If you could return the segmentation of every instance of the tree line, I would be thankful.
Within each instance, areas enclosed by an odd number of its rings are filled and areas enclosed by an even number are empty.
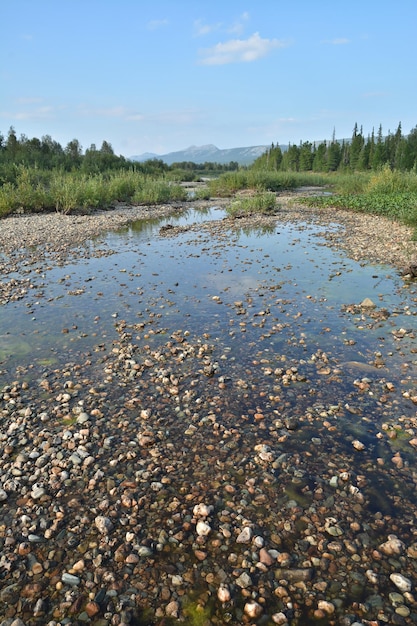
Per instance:
[[[407,171],[417,171],[417,125],[407,136],[403,135],[400,122],[394,134],[390,132],[384,136],[381,124],[375,136],[374,130],[365,138],[362,128],[355,123],[351,140],[336,140],[334,131],[331,141],[324,141],[320,143],[314,143],[307,141],[301,141],[299,145],[289,145],[287,150],[281,150],[280,144],[273,145],[253,163],[253,168],[281,171],[313,171],[317,172],[378,170],[387,164],[392,170]]]
[[[160,175],[171,171],[180,170],[196,174],[204,172],[211,173],[217,173],[239,169],[239,164],[233,161],[228,164],[212,163],[208,162],[201,164],[189,162],[178,162],[169,166],[161,159],[154,158],[143,162],[132,161],[122,156],[117,156],[109,142],[104,140],[99,148],[93,143],[84,152],[80,142],[76,139],[72,140],[64,147],[49,135],[45,135],[40,138],[29,138],[23,134],[17,137],[14,127],[10,127],[6,137],[0,131],[0,184],[16,181],[17,168],[21,166],[46,170],[59,170],[65,172],[73,172],[78,171],[84,174],[97,174],[110,171],[129,170],[150,175]]]

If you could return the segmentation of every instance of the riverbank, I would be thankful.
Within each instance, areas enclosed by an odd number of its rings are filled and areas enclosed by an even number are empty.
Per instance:
[[[110,230],[115,230],[137,220],[167,216],[188,207],[226,206],[231,201],[223,198],[206,201],[194,201],[149,207],[120,205],[110,210],[96,212],[90,215],[64,215],[56,213],[23,215],[9,217],[0,221],[0,249],[5,254],[20,258],[24,249],[24,255],[35,258],[45,251],[49,254],[62,254],[69,251],[73,247]],[[254,220],[271,221],[311,221],[324,226],[337,223],[342,227],[336,233],[332,232],[325,234],[331,244],[343,247],[352,258],[377,263],[388,263],[401,270],[417,261],[417,241],[412,241],[413,229],[383,217],[335,209],[323,208],[319,209],[311,208],[297,202],[298,196],[303,196],[306,192],[302,191],[278,195],[279,212],[276,216],[247,218],[249,222]],[[7,272],[7,264],[3,264],[0,269]],[[39,246],[43,250],[35,250]]]

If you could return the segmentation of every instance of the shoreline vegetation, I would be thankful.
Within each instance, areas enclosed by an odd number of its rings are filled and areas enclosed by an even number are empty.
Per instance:
[[[249,167],[239,167],[238,163],[223,165],[211,163],[198,164],[185,162],[168,166],[162,160],[154,159],[141,163],[130,161],[114,154],[111,144],[103,140],[100,150],[93,144],[84,153],[78,140],[74,139],[64,148],[49,136],[30,139],[23,135],[18,139],[13,128],[9,129],[7,140],[0,132],[0,219],[13,215],[55,212],[65,215],[88,215],[121,205],[150,206],[188,201],[191,197],[185,183],[203,180],[205,184],[196,185],[192,192],[192,200],[231,199],[226,211],[231,218],[239,218],[250,214],[272,215],[280,210],[277,194],[302,188],[319,188],[315,194],[310,193],[298,200],[311,207],[342,209],[383,216],[412,228],[411,240],[417,241],[417,126],[406,136],[402,134],[401,122],[395,132],[383,137],[382,128],[365,139],[362,128],[355,124],[351,140],[341,142],[334,140],[317,144],[301,141],[299,146],[290,145],[284,153],[278,144],[273,145]]]

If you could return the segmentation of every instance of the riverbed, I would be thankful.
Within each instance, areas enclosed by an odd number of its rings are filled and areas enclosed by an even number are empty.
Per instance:
[[[25,624],[167,624],[181,620],[191,624],[412,624],[417,621],[416,456],[417,440],[416,283],[401,276],[400,269],[414,258],[415,246],[401,226],[381,227],[380,219],[336,212],[323,214],[293,206],[283,198],[281,213],[273,217],[238,220],[227,219],[222,201],[140,212],[140,219],[127,209],[100,215],[101,225],[91,216],[60,216],[59,237],[45,237],[45,229],[30,229],[31,215],[13,219],[28,221],[28,234],[20,234],[21,246],[3,246],[0,363],[2,421],[0,603],[4,626],[19,618]],[[68,217],[75,230],[62,231]]]

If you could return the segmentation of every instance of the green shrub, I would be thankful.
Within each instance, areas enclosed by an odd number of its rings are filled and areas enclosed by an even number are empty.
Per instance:
[[[226,209],[227,214],[231,217],[240,217],[256,213],[265,214],[271,214],[277,207],[277,199],[275,193],[271,192],[260,192],[253,196],[239,199],[235,201],[228,207]]]
[[[211,197],[210,191],[209,187],[205,186],[206,187],[200,187],[195,189],[193,198],[197,200],[209,200]]]
[[[3,184],[0,188],[0,217],[5,217],[15,211],[19,208],[19,203],[16,192],[15,186],[12,183],[8,182]]]
[[[71,174],[56,172],[52,178],[50,186],[50,192],[56,211],[62,213],[67,214],[79,208],[82,204],[81,197],[81,184],[79,178]]]
[[[107,184],[109,201],[130,202],[136,191],[142,187],[145,176],[139,172],[129,171],[120,171],[115,173],[111,174]]]
[[[252,189],[264,191],[271,191],[275,192],[292,189],[303,186],[319,186],[328,185],[330,181],[329,176],[323,174],[277,171],[260,170],[256,169],[250,169],[224,173],[220,177],[209,182],[209,187],[211,196],[227,197],[234,195],[237,191],[245,189]]]
[[[417,193],[417,176],[415,172],[402,172],[398,170],[391,170],[389,166],[386,166],[379,171],[371,176],[366,190],[371,193],[384,193],[407,192],[412,192]]]
[[[135,204],[153,204],[166,203],[174,201],[183,201],[187,199],[187,190],[181,186],[169,182],[164,179],[158,179],[146,178],[143,182],[142,187],[135,192],[132,199]]]
[[[333,196],[304,198],[302,201],[309,206],[320,207],[331,207],[355,210],[361,212],[382,215],[399,221],[408,225],[417,225],[417,192],[376,192],[374,189],[373,192],[353,194],[338,194]]]

